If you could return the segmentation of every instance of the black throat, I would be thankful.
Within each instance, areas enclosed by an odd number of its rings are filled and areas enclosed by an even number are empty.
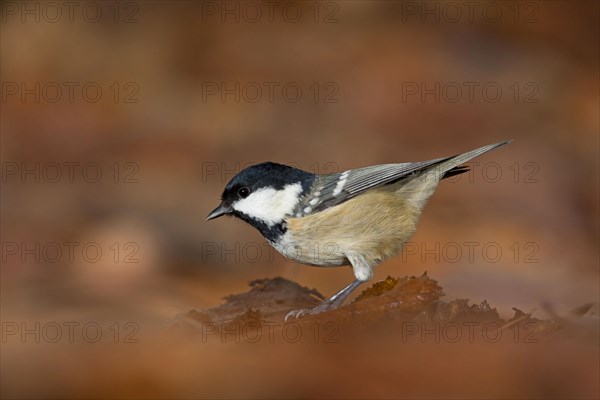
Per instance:
[[[256,219],[252,218],[245,214],[240,212],[234,212],[234,215],[240,219],[246,222],[255,228],[271,243],[275,243],[286,233],[287,229],[285,220],[281,222],[274,225],[270,226],[263,222]]]

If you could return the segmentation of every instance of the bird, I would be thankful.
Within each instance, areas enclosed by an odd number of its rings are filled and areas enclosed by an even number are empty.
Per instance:
[[[293,167],[268,161],[247,167],[235,175],[224,188],[219,206],[208,214],[206,221],[223,216],[234,216],[255,227],[274,248],[289,259],[303,264],[322,267],[351,266],[355,279],[348,285],[315,307],[288,311],[285,319],[314,315],[339,307],[356,288],[372,278],[374,267],[399,253],[415,232],[424,207],[442,179],[468,172],[467,161],[512,142],[508,140],[484,146],[458,155],[423,161],[374,165],[330,174],[315,174]]]

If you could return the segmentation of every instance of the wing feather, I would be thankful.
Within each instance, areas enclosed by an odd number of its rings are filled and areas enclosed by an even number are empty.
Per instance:
[[[318,177],[310,196],[300,203],[294,212],[297,217],[324,210],[348,200],[369,189],[393,183],[397,181],[425,171],[431,171],[435,168],[439,168],[439,179],[467,171],[466,167],[460,167],[463,163],[486,152],[511,142],[507,141],[485,146],[462,154],[420,162],[415,162],[377,165],[346,171],[339,173],[325,175]]]
[[[314,191],[316,196],[306,199],[296,211],[297,214],[307,214],[320,211],[348,200],[369,189],[391,183],[417,172],[447,160],[449,158],[441,158],[422,162],[409,163],[387,164],[366,167],[334,174],[325,175],[318,180],[316,189]]]

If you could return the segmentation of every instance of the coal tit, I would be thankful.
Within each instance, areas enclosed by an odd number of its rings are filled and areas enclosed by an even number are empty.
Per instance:
[[[270,162],[250,166],[236,175],[225,187],[220,205],[207,216],[209,220],[225,215],[233,215],[255,227],[275,249],[285,256],[300,263],[323,267],[351,265],[356,279],[340,291],[314,308],[290,311],[286,317],[299,317],[305,314],[315,314],[338,307],[354,289],[371,278],[376,265],[399,253],[415,232],[418,219],[427,200],[432,195],[441,179],[468,171],[468,167],[461,165],[473,158],[510,142],[506,141],[489,145],[458,155],[420,162],[377,165],[325,175],[314,174],[288,166]]]

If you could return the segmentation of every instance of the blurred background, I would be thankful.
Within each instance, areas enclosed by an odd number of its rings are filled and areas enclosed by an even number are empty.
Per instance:
[[[425,271],[443,287],[447,299],[487,300],[503,317],[512,315],[511,306],[545,317],[540,304],[551,303],[561,313],[586,303],[597,303],[599,294],[599,7],[597,2],[1,2],[1,301],[2,307],[2,397],[594,397],[598,395],[598,340],[552,354],[533,349],[473,351],[473,345],[440,349],[440,353],[403,347],[381,365],[366,338],[360,356],[351,357],[344,345],[299,350],[298,346],[225,346],[164,340],[164,329],[183,312],[217,306],[225,296],[247,290],[249,280],[281,276],[330,296],[353,279],[350,268],[318,269],[289,262],[267,246],[262,236],[243,222],[226,217],[209,223],[204,218],[218,204],[223,187],[242,167],[269,160],[324,174],[379,163],[418,161],[451,155],[505,139],[515,142],[474,160],[471,173],[444,182],[427,206],[414,239],[403,254],[377,267],[375,281],[387,276],[421,275]],[[461,356],[488,367],[471,372],[474,383],[444,375]],[[551,368],[563,356],[582,367],[573,378],[563,366]],[[81,340],[80,329],[91,326],[103,340]],[[479,357],[489,351],[512,355],[494,363]],[[545,367],[527,369],[527,360],[536,359]],[[429,368],[437,385],[425,385]],[[354,375],[339,368],[357,363]],[[75,324],[72,342],[65,322]],[[139,340],[133,344],[123,340],[128,335]]]

